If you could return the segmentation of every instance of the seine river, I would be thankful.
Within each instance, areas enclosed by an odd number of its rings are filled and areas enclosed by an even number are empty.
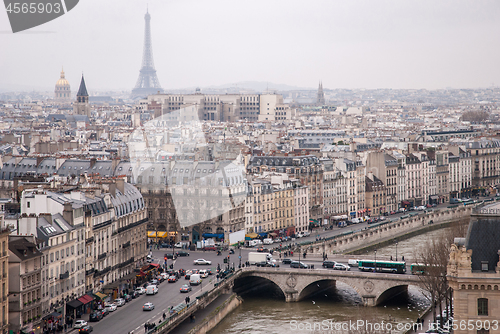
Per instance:
[[[408,298],[396,298],[376,307],[364,307],[359,305],[361,301],[355,290],[341,283],[337,283],[335,290],[295,303],[286,303],[282,300],[274,299],[271,294],[263,295],[245,295],[243,304],[230,314],[215,328],[209,333],[216,334],[280,334],[303,333],[360,333],[364,331],[340,330],[339,325],[356,324],[363,319],[367,323],[379,324],[383,321],[391,323],[394,334],[405,330],[397,330],[397,326],[414,323],[416,319],[425,309],[430,304],[420,290],[414,286],[408,286]],[[449,229],[441,229],[417,236],[398,243],[398,259],[403,255],[411,258],[415,248],[425,243],[426,240],[441,236],[449,231]],[[396,246],[392,245],[377,250],[377,258],[385,258],[396,257]],[[370,253],[366,256],[373,257],[375,253]]]

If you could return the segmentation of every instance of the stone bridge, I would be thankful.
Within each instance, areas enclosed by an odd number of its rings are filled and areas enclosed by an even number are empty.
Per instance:
[[[353,288],[358,294],[362,300],[365,306],[375,306],[390,298],[402,293],[407,293],[408,285],[420,285],[420,281],[417,276],[409,274],[403,274],[375,273],[356,271],[339,271],[319,269],[268,268],[250,267],[240,269],[234,276],[234,284],[233,289],[244,288],[244,285],[252,284],[258,286],[264,283],[262,279],[269,281],[280,289],[287,302],[299,301],[304,298],[314,293],[318,293],[327,288],[331,287],[335,287],[336,282],[342,282]]]

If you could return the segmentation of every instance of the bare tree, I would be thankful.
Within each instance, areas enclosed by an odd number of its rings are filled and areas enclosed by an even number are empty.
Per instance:
[[[468,225],[469,219],[465,219],[454,223],[451,227],[450,232],[444,237],[437,237],[427,241],[414,255],[415,262],[421,264],[424,268],[423,273],[419,276],[422,287],[425,290],[424,295],[430,301],[433,308],[433,317],[435,323],[436,321],[436,307],[438,304],[442,314],[442,308],[441,301],[445,298],[447,307],[450,304],[448,292],[449,289],[446,275],[449,258],[449,249],[455,237],[460,236],[464,236]]]

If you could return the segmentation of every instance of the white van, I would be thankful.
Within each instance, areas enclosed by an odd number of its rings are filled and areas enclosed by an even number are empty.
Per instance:
[[[208,276],[209,275],[207,270],[203,269],[201,270],[199,270],[199,274],[201,278],[207,278]]]
[[[149,285],[148,287],[147,285],[146,291],[146,295],[153,295],[158,293],[158,287],[155,285]]]
[[[263,240],[263,243],[267,245],[269,245],[273,243],[273,240],[271,238],[267,238]]]
[[[349,259],[348,261],[348,265],[351,267],[358,267],[359,260],[357,259]]]
[[[197,285],[201,284],[202,281],[201,276],[200,274],[192,274],[189,281],[190,285]]]

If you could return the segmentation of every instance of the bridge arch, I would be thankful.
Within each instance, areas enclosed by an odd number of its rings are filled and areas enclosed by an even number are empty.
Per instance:
[[[235,279],[233,287],[233,291],[239,294],[251,293],[258,290],[262,290],[266,291],[275,298],[280,299],[286,300],[285,293],[280,285],[275,282],[272,278],[257,274],[259,273],[247,272],[249,273],[242,273],[239,277]]]

